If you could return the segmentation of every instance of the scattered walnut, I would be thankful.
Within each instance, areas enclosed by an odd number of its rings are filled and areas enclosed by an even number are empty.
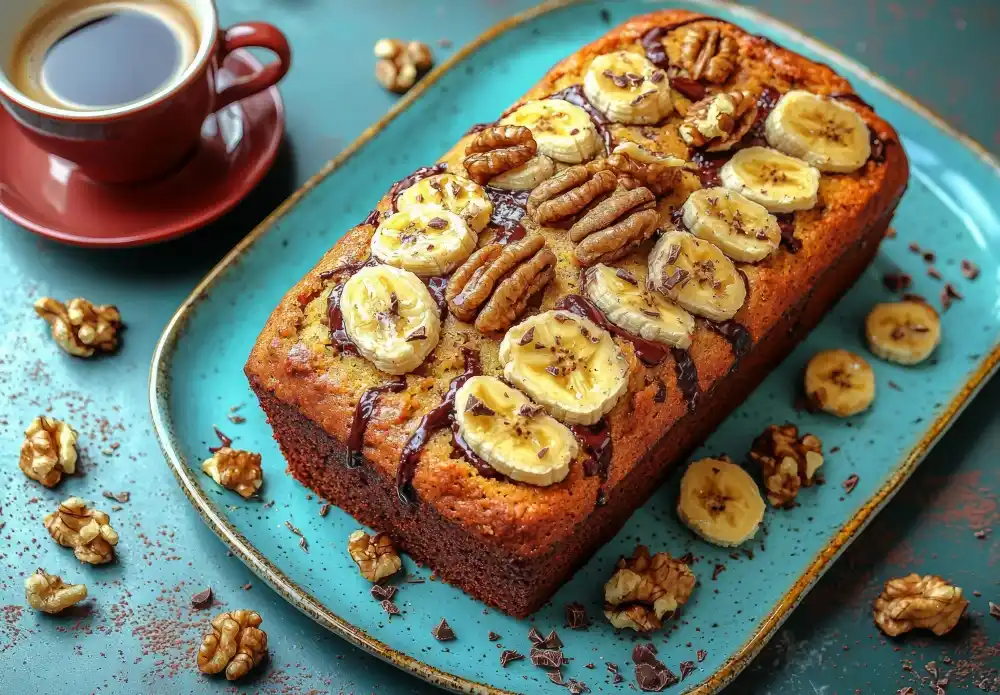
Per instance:
[[[712,83],[721,84],[727,80],[735,67],[739,52],[739,46],[732,37],[722,35],[719,27],[710,28],[703,25],[695,25],[689,28],[683,39],[681,47],[681,63],[693,79],[698,80],[703,78]]]
[[[882,594],[875,599],[873,614],[876,625],[888,636],[897,636],[916,628],[925,628],[940,636],[950,632],[956,625],[968,606],[968,601],[962,597],[962,590],[933,575],[920,576],[914,573],[902,578],[891,579],[885,583]]]
[[[115,557],[113,548],[118,542],[118,535],[110,525],[110,519],[106,513],[88,507],[81,498],[72,497],[63,502],[56,511],[46,516],[43,521],[45,527],[56,542],[65,547],[73,548],[75,556],[81,561],[91,564],[104,564],[109,562]]]
[[[401,569],[402,565],[401,559],[397,553],[390,538],[385,533],[377,533],[374,537],[361,530],[357,530],[351,534],[348,540],[348,549],[351,556],[358,566],[362,576],[372,582],[377,582],[395,573]]]
[[[261,662],[267,651],[267,634],[259,628],[262,621],[261,617],[257,612],[246,610],[236,610],[219,614],[212,621],[212,632],[206,634],[197,654],[197,664],[200,671],[207,674],[217,674],[224,670],[227,680],[233,681],[242,677]]]
[[[53,487],[61,481],[63,474],[73,474],[76,470],[76,465],[78,456],[76,446],[76,432],[65,422],[44,416],[40,416],[33,419],[25,431],[25,438],[20,451],[19,466],[26,476],[39,482],[46,487]]]
[[[570,167],[540,184],[529,195],[526,208],[529,215],[538,225],[544,225],[567,219],[583,211],[589,205],[600,197],[611,193],[617,188],[618,182],[614,173],[602,162],[599,166],[578,165]]]
[[[802,486],[809,487],[813,484],[815,472],[823,463],[821,440],[811,434],[806,434],[799,439],[797,427],[791,423],[781,426],[771,425],[753,441],[750,456],[753,460],[760,464],[769,502],[774,507],[785,507],[791,505]]]
[[[419,76],[429,70],[434,63],[429,46],[421,42],[413,41],[406,43],[397,39],[381,39],[374,45],[374,54],[379,59],[376,65],[376,78],[383,87],[397,93],[403,93],[412,88]]]
[[[524,311],[530,298],[542,291],[555,275],[556,257],[552,251],[545,247],[545,239],[540,235],[534,234],[507,245],[490,244],[475,252],[452,276],[446,289],[446,299],[453,314],[462,321],[475,322],[476,329],[484,333],[503,331],[510,327]]]
[[[118,346],[118,333],[121,327],[121,317],[117,307],[110,305],[95,305],[83,298],[73,298],[66,304],[48,297],[43,297],[34,303],[35,312],[50,324],[52,336],[62,349],[72,355],[85,358],[93,356],[97,351],[106,352],[113,352]]]
[[[508,126],[491,126],[477,133],[466,149],[466,157],[463,163],[471,179],[482,185],[494,177],[521,166],[528,162],[536,154],[537,146],[530,129],[522,126],[506,125]]]
[[[261,454],[252,452],[233,449],[228,446],[222,446],[216,450],[211,457],[203,462],[202,467],[203,472],[210,476],[216,483],[239,494],[246,499],[256,494],[262,484]]]
[[[679,127],[679,135],[691,147],[714,151],[729,150],[739,142],[753,126],[757,116],[758,110],[755,97],[751,92],[737,90],[708,96],[693,105]]]
[[[621,184],[629,190],[644,186],[657,196],[665,195],[673,191],[681,182],[685,164],[684,160],[674,157],[661,157],[644,149],[636,143],[628,142],[616,146],[613,153],[606,160],[608,166],[616,173]]]
[[[692,593],[696,581],[695,576],[687,565],[665,553],[658,553],[650,557],[648,548],[639,544],[630,558],[621,557],[616,566],[616,570],[604,587],[604,612],[609,621],[617,628],[630,628],[637,631],[645,632],[662,628],[662,620],[686,602]]]
[[[617,193],[591,209],[570,228],[569,237],[578,244],[574,252],[577,262],[584,266],[591,266],[600,263],[610,263],[626,255],[635,247],[647,239],[656,231],[660,218],[655,208],[655,198],[648,188],[642,187]]]
[[[33,608],[51,614],[58,613],[83,600],[87,597],[87,587],[82,584],[65,584],[61,577],[49,574],[39,568],[36,573],[29,576],[25,581],[25,594],[27,603]]]

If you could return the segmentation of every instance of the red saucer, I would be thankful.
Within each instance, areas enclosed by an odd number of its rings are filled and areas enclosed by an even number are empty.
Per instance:
[[[205,120],[200,149],[176,173],[151,183],[132,186],[109,186],[94,182],[76,169],[75,165],[47,153],[28,142],[6,111],[0,107],[0,212],[17,223],[44,236],[75,245],[93,247],[118,247],[143,245],[175,238],[208,224],[230,210],[253,189],[274,163],[284,131],[284,107],[276,87],[230,106]],[[229,56],[218,78],[223,85],[258,70],[262,65],[249,53],[240,49]]]

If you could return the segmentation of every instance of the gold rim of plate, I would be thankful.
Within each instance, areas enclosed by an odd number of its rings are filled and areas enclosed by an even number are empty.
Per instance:
[[[512,695],[516,693],[455,676],[390,647],[336,615],[264,557],[225,517],[205,494],[182,456],[165,413],[160,408],[170,387],[169,367],[176,341],[193,309],[229,267],[306,195],[416,101],[445,74],[490,41],[513,28],[552,11],[588,0],[549,0],[490,27],[423,78],[384,115],[298,189],[234,247],[192,291],[171,318],[157,344],[151,361],[149,399],[155,433],[165,456],[183,490],[205,522],[253,572],[298,609],[329,630],[382,659],[433,684],[459,692],[481,695]],[[711,695],[730,683],[758,653],[828,567],[893,496],[1000,363],[1000,343],[979,364],[975,371],[905,457],[893,475],[819,553],[793,586],[759,625],[755,633],[704,682],[679,695]],[[755,10],[715,0],[689,0],[709,11],[720,10],[790,35],[830,63],[861,76],[869,85],[910,109],[969,148],[1000,177],[1000,163],[981,144],[947,124],[940,116],[888,83],[857,62],[792,27]]]

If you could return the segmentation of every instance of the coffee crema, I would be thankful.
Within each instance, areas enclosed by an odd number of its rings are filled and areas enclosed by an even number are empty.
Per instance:
[[[66,0],[49,7],[29,22],[16,41],[10,61],[12,83],[25,95],[43,104],[73,111],[97,111],[135,103],[161,90],[182,74],[194,59],[199,43],[197,24],[183,4],[169,0]]]

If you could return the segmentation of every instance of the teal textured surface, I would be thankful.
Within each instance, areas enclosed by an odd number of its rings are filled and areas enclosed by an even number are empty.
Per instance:
[[[446,38],[456,46],[536,0],[323,2],[316,0],[219,0],[223,23],[260,19],[278,24],[290,37],[296,52],[295,66],[281,88],[288,107],[288,138],[276,169],[244,204],[223,220],[186,239],[163,246],[112,253],[69,248],[49,243],[0,219],[0,319],[0,445],[6,463],[0,470],[0,692],[189,693],[430,693],[436,690],[360,651],[313,623],[256,579],[212,534],[185,500],[163,460],[149,426],[146,390],[149,357],[166,320],[209,268],[277,204],[395,102],[370,76],[370,46],[383,35],[422,39],[432,44],[439,61],[452,51],[435,43]],[[987,615],[987,600],[1000,601],[1000,500],[996,452],[1000,450],[1000,382],[994,379],[885,510],[843,556],[731,690],[738,693],[885,694],[907,685],[926,689],[929,661],[950,677],[949,691],[999,690],[1000,623]],[[861,60],[991,148],[1000,149],[996,115],[1000,102],[991,66],[997,64],[998,7],[992,0],[889,2],[885,0],[764,0],[752,3]],[[886,641],[870,622],[870,604],[885,579],[911,571],[942,573],[964,588],[972,603],[968,620],[949,638],[936,640],[922,634]],[[29,304],[44,294],[61,298],[83,296],[120,305],[129,326],[122,351],[113,357],[84,364],[57,351]],[[197,674],[193,653],[211,614],[220,609],[251,607],[262,613],[272,656],[264,669],[236,685]],[[99,568],[82,567],[68,551],[55,546],[41,527],[41,518],[61,499],[76,494],[111,508],[101,490],[131,490],[132,500],[112,516],[122,536],[117,564]],[[84,473],[50,492],[24,479],[14,462],[24,426],[38,411],[68,418],[80,431]],[[85,608],[60,617],[40,616],[24,606],[22,579],[38,565],[91,587]],[[207,585],[216,591],[212,611],[194,611],[189,597]],[[900,226],[896,249],[902,253],[911,231]],[[985,323],[975,315],[962,325],[972,334]],[[997,281],[983,275],[975,291]],[[220,423],[233,435],[242,427]]]
[[[830,550],[836,536],[889,481],[914,449],[925,447],[928,429],[949,407],[1000,343],[997,287],[982,281],[977,290],[957,272],[961,258],[977,258],[984,278],[996,277],[1000,230],[993,201],[1000,197],[1000,174],[969,149],[844,65],[832,63],[900,133],[912,160],[914,178],[894,221],[920,246],[934,249],[940,266],[966,297],[944,314],[945,341],[930,365],[910,369],[875,361],[879,393],[871,412],[845,421],[794,411],[794,397],[805,361],[816,351],[837,346],[866,353],[859,328],[873,303],[892,297],[881,281],[884,273],[901,269],[916,277],[912,291],[936,300],[935,281],[923,274],[924,260],[899,239],[887,240],[874,266],[799,348],[709,440],[698,454],[725,452],[740,461],[755,436],[771,422],[793,421],[821,438],[830,454],[823,470],[830,484],[803,493],[795,510],[767,514],[767,535],[750,544],[753,559],[697,541],[675,519],[677,475],[529,622],[506,618],[442,583],[401,584],[397,602],[404,615],[390,619],[373,599],[343,547],[356,522],[336,509],[320,519],[316,500],[283,473],[284,463],[259,410],[245,406],[246,424],[225,429],[239,447],[263,453],[268,509],[221,491],[196,468],[214,439],[210,424],[223,423],[231,405],[254,402],[240,368],[271,308],[345,230],[360,221],[391,182],[436,159],[474,123],[491,120],[538,80],[550,65],[608,29],[596,9],[611,8],[615,22],[648,9],[647,4],[620,2],[559,9],[507,31],[458,64],[335,171],[317,185],[203,289],[186,314],[169,328],[162,362],[153,361],[161,377],[154,409],[156,425],[172,432],[164,445],[171,455],[194,465],[181,473],[213,503],[214,513],[246,539],[248,547],[300,588],[282,590],[300,606],[311,600],[387,647],[466,680],[513,692],[551,687],[545,672],[524,661],[502,668],[498,661],[500,647],[528,652],[527,629],[562,628],[566,603],[580,602],[597,621],[587,632],[561,632],[566,654],[574,660],[563,676],[585,681],[596,693],[617,691],[603,665],[608,660],[629,669],[632,633],[618,633],[601,619],[601,588],[619,555],[630,553],[636,540],[678,556],[692,552],[700,585],[667,638],[654,634],[661,659],[676,671],[703,649],[708,656],[676,691],[685,692],[705,681],[763,631],[780,604],[796,600],[793,592],[816,558]],[[751,32],[764,34],[805,55],[827,61],[791,36],[744,15],[733,18]],[[463,639],[442,647],[430,632],[443,616]],[[310,552],[303,552],[286,519],[310,540]],[[853,472],[861,478],[850,495],[839,484]],[[489,630],[503,635],[495,644],[483,640]],[[960,330],[980,318],[983,330]]]

